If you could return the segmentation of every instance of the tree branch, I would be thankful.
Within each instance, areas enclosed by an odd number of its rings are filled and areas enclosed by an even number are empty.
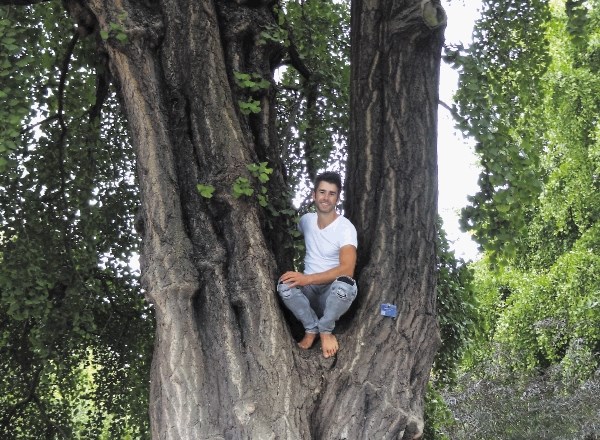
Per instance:
[[[281,90],[285,90],[295,92],[302,93],[303,89],[302,87],[293,85],[278,84],[277,87]]]
[[[51,427],[59,433],[62,438],[68,438],[70,437],[64,429],[49,416],[43,403],[38,397],[35,393],[32,400],[38,408],[41,416],[44,421],[46,425]]]
[[[53,121],[59,118],[58,114],[54,114],[34,124],[25,127],[21,129],[20,134],[24,134],[34,129],[39,126]]]
[[[306,80],[310,79],[313,73],[309,67],[305,64],[296,48],[296,46],[292,40],[290,35],[290,45],[288,49],[288,52],[290,56],[290,63]]]
[[[289,27],[286,21],[282,27],[288,32],[288,39],[290,43],[288,49],[288,53],[290,57],[290,65],[296,69],[307,81],[311,78],[313,73],[311,69],[307,66],[298,52],[297,47],[295,43],[295,39],[291,29]]]
[[[75,30],[69,43],[62,63],[58,88],[58,113],[57,115],[61,129],[57,145],[59,149],[59,161],[58,165],[60,178],[60,210],[65,217],[67,217],[67,208],[68,204],[66,198],[66,173],[64,168],[65,152],[65,145],[68,129],[67,125],[64,118],[64,109],[65,87],[70,65],[74,50],[79,39],[79,33]],[[63,235],[66,253],[70,255],[69,234],[66,226]]]
[[[461,117],[455,107],[452,107],[447,104],[443,101],[442,100],[438,100],[438,104],[450,112],[450,113],[456,120],[461,121],[459,120],[465,121],[465,119]]]
[[[39,384],[40,377],[43,367],[39,367],[34,371],[32,380],[28,387],[26,395],[20,400],[13,405],[5,411],[0,422],[0,428],[2,428],[1,432],[11,426],[11,422],[12,418],[16,415],[19,410],[27,405],[34,399],[37,388]]]
[[[96,87],[95,102],[89,111],[89,116],[90,122],[93,122],[100,117],[102,107],[109,94],[110,86],[110,75],[106,56],[102,56],[99,64],[96,68]]]
[[[311,182],[315,180],[317,173],[318,153],[316,153],[315,141],[313,135],[315,132],[313,122],[315,121],[317,112],[316,106],[318,97],[318,84],[314,82],[306,83],[306,118],[308,122],[305,133],[304,146],[304,157],[306,164],[307,172]]]
[[[296,118],[300,108],[302,101],[304,98],[302,94],[300,95],[293,104],[288,120],[287,126],[284,130],[284,138],[282,143],[283,145],[283,151],[288,152],[289,150],[289,146],[292,142],[293,132],[292,128],[296,122]]]
[[[64,58],[62,64],[59,81],[58,90],[58,117],[61,128],[63,132],[61,134],[61,141],[63,138],[67,129],[64,119],[64,100],[65,86],[71,60],[75,47],[79,39],[79,35],[78,32],[74,32],[71,40],[69,44]]]

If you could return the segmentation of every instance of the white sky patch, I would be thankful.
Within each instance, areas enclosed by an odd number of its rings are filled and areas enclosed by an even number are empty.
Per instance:
[[[438,112],[438,146],[439,212],[444,222],[444,228],[453,249],[458,257],[467,260],[474,260],[478,258],[479,254],[476,243],[472,241],[470,235],[461,231],[458,222],[460,210],[468,204],[467,196],[475,194],[478,190],[477,180],[479,175],[479,170],[473,146],[474,142],[470,139],[464,139],[461,133],[454,128],[454,121],[448,110],[440,106]],[[466,46],[470,44],[474,22],[480,17],[481,0],[443,0],[443,6],[448,16],[448,24],[445,32],[446,44],[453,44],[462,43]],[[440,100],[452,106],[452,99],[457,87],[458,73],[442,60],[440,87]]]

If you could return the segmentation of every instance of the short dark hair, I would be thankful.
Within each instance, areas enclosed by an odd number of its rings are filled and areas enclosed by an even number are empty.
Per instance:
[[[320,174],[315,178],[314,187],[313,191],[316,192],[320,182],[324,181],[328,183],[336,185],[338,189],[338,197],[341,192],[342,188],[341,176],[336,172],[331,171],[327,171]]]

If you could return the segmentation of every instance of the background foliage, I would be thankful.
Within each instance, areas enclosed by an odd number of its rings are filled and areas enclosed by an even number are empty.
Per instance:
[[[278,112],[278,132],[287,155],[285,163],[295,199],[301,201],[303,208],[310,202],[311,183],[319,172],[324,169],[343,170],[345,163],[349,121],[350,35],[350,2],[311,1],[282,1],[283,26],[289,38],[287,42],[289,56],[278,70]]]
[[[150,310],[140,294],[137,276],[129,265],[138,245],[133,229],[137,198],[133,156],[116,99],[94,50],[94,40],[81,39],[59,2],[32,7],[1,7],[0,12],[0,90],[1,98],[0,192],[2,232],[0,242],[0,438],[121,438],[131,435],[138,438],[147,432],[148,377],[153,322]]]
[[[457,387],[444,391],[455,418],[442,429],[451,438],[598,438],[600,419],[596,394],[599,384],[600,262],[598,258],[600,189],[600,83],[598,78],[600,45],[600,4],[596,1],[542,1],[520,2],[510,1],[485,1],[481,19],[475,25],[473,44],[468,48],[450,48],[446,55],[460,72],[460,87],[456,97],[459,128],[477,141],[477,150],[483,170],[479,178],[480,190],[462,212],[463,228],[472,232],[484,252],[482,260],[471,266],[475,272],[474,286],[481,314],[477,334],[463,359]]]

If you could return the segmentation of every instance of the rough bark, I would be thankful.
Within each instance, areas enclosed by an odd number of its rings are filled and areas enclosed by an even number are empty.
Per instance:
[[[258,44],[258,33],[274,21],[269,2],[254,1],[166,0],[133,4],[125,0],[73,0],[66,3],[73,13],[89,24],[91,15],[99,29],[110,29],[110,23],[120,23],[128,37],[123,43],[111,37],[101,44],[108,55],[111,71],[118,84],[137,156],[141,192],[142,286],[156,310],[157,328],[151,383],[151,419],[153,439],[350,439],[419,438],[423,427],[423,394],[438,339],[435,317],[434,230],[436,206],[436,110],[441,31],[425,25],[420,2],[357,2],[353,7],[353,137],[350,161],[347,211],[358,228],[360,240],[360,298],[353,317],[339,329],[342,349],[336,359],[324,360],[317,349],[302,353],[295,346],[274,292],[274,280],[287,265],[282,236],[265,232],[263,211],[254,200],[231,196],[231,185],[238,176],[250,177],[245,165],[266,160],[275,170],[270,189],[275,192],[285,187],[282,165],[273,129],[272,90],[261,96],[262,113],[249,117],[241,114],[236,102],[245,94],[235,86],[233,71],[254,72],[269,78],[279,47]],[[399,319],[383,318],[377,313],[381,302],[397,303]],[[198,182],[216,187],[213,199],[201,198],[195,189]]]
[[[142,207],[141,230],[143,245],[141,256],[142,284],[156,311],[157,327],[151,382],[151,421],[153,438],[170,439],[307,437],[302,433],[308,430],[308,417],[298,410],[304,398],[290,345],[290,334],[281,315],[273,288],[277,273],[275,259],[264,237],[261,221],[263,215],[255,201],[231,196],[231,185],[239,175],[251,178],[245,165],[265,160],[276,166],[275,180],[281,180],[281,169],[273,138],[269,133],[272,119],[269,94],[262,98],[263,112],[253,119],[240,114],[236,99],[242,94],[234,88],[233,71],[270,72],[273,49],[256,45],[257,33],[273,18],[268,5],[223,3],[218,10],[211,1],[166,1],[145,7],[121,2],[94,0],[87,3],[102,30],[120,21],[129,39],[122,44],[110,38],[106,47],[112,72],[118,82],[137,155]],[[213,199],[201,198],[195,189],[198,182],[216,187]],[[119,17],[124,10],[128,13],[126,20]]]
[[[346,426],[349,432],[362,432],[360,438],[396,438],[411,439],[420,436],[423,428],[423,399],[430,369],[439,341],[435,310],[435,221],[437,210],[437,109],[440,59],[445,15],[440,6],[426,1],[382,1],[358,0],[353,3],[352,16],[351,133],[347,185],[347,213],[357,228],[359,237],[359,256],[358,271],[360,303],[353,321],[361,326],[358,332],[352,332],[352,359],[345,371],[340,368],[338,382],[355,397],[345,405],[333,405],[333,397],[342,387],[331,388],[331,417]],[[381,303],[397,304],[398,319],[383,318],[377,314]]]

